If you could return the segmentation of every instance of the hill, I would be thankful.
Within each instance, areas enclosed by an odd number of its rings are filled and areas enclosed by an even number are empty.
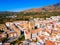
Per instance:
[[[58,4],[55,4],[47,6],[40,8],[35,8],[27,10],[20,12],[15,12],[3,11],[1,12],[0,10],[0,23],[4,23],[8,21],[12,21],[23,20],[29,20],[30,17],[37,18],[35,17],[42,18],[46,18],[47,17],[60,15],[60,3],[56,3]],[[13,18],[12,19],[12,17],[13,17]]]
[[[23,11],[26,12],[47,12],[45,11],[52,12],[60,12],[60,3],[59,3],[52,5],[43,7],[41,8],[34,8],[29,10]]]

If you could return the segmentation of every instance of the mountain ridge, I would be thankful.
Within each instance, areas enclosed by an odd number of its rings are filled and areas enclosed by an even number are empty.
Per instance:
[[[55,4],[43,7],[44,8],[34,8],[29,10],[23,11],[26,12],[46,12],[44,11],[52,12],[57,11],[55,12],[60,12],[60,3],[56,3],[58,4]]]
[[[26,10],[20,12],[16,12],[6,11],[0,11],[0,15],[9,14],[13,14],[11,15],[16,14],[23,12],[25,13],[36,12],[60,12],[60,3],[56,3],[58,4],[55,4],[47,6],[40,8],[34,8]]]

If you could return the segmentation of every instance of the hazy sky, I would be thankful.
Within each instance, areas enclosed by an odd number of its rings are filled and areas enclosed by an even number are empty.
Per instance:
[[[34,8],[38,8],[50,5],[55,4],[60,2],[60,0],[0,0],[0,11],[21,11]]]

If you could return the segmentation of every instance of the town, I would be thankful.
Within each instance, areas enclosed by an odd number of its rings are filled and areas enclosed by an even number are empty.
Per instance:
[[[8,44],[9,45],[11,44],[12,45],[60,45],[60,16],[52,16],[49,18],[45,18],[47,19],[41,18],[35,18],[31,17],[29,21],[17,21],[11,22],[7,22],[4,24],[0,24],[0,45],[3,45],[1,44],[6,45]],[[17,41],[19,38],[23,38],[21,37],[25,38],[23,40]],[[15,44],[12,44],[10,43],[12,42],[15,41]]]

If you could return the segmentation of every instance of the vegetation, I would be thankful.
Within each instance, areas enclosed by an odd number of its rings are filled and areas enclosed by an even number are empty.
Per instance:
[[[23,36],[14,41],[10,43],[14,45],[16,44],[20,44],[21,41],[25,40],[25,37]]]
[[[0,15],[0,24],[3,23],[4,25],[5,22],[9,22],[10,20],[10,22],[14,21],[23,20],[29,20],[30,17],[37,18],[37,17],[40,18],[44,18],[44,20],[47,16],[49,18],[51,16],[56,16],[60,15],[60,12],[49,12],[45,11],[47,12],[28,12],[30,13],[26,12],[28,13],[21,12],[16,14],[18,16],[15,18],[6,18],[6,16],[10,16],[10,14],[4,15]]]
[[[60,15],[60,3],[56,3],[58,4],[55,4],[43,7],[44,8],[35,8],[21,12],[10,12],[8,11],[0,12],[0,24],[3,23],[4,25],[5,22],[9,22],[10,20],[10,22],[14,21],[23,20],[29,20],[30,17],[36,18],[39,17],[37,18],[42,18],[46,19],[47,16],[49,18],[51,16],[56,16]],[[10,16],[14,16],[15,15],[18,17],[13,18]]]
[[[10,39],[6,38],[8,37],[2,39],[2,43],[8,42],[6,41]]]

